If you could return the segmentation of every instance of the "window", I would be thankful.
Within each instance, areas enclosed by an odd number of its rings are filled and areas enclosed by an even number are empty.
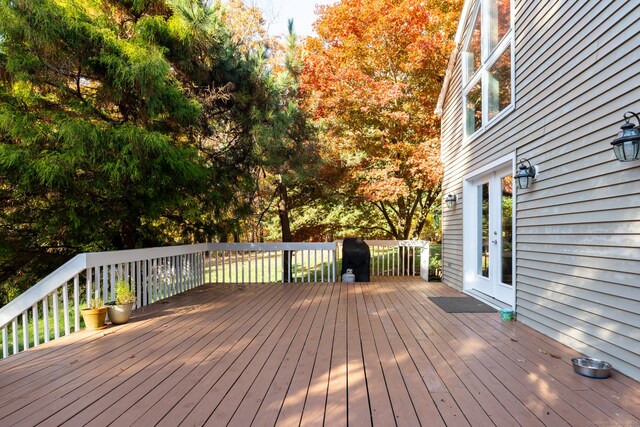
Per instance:
[[[472,24],[469,28],[464,40],[462,56],[463,97],[464,113],[464,130],[465,138],[471,136],[490,122],[513,104],[513,84],[512,73],[513,43],[513,32],[511,20],[511,0],[478,0],[472,16]]]

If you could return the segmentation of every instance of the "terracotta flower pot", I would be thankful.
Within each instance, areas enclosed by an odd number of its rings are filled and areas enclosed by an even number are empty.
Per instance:
[[[106,328],[105,322],[107,311],[107,307],[101,307],[97,309],[84,308],[81,311],[87,330],[97,330]]]
[[[116,325],[126,323],[129,319],[132,311],[133,303],[128,304],[115,305],[108,305],[108,311],[109,319],[112,324]]]

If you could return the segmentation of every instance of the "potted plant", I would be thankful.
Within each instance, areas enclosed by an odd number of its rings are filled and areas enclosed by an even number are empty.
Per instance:
[[[107,306],[110,321],[115,325],[125,323],[129,320],[133,306],[136,301],[136,295],[129,287],[128,282],[121,280],[116,283],[115,302],[109,302]]]
[[[97,298],[90,301],[89,307],[81,309],[81,313],[85,323],[87,330],[94,330],[103,329],[107,326],[105,324],[105,320],[107,313],[107,308],[101,298]]]

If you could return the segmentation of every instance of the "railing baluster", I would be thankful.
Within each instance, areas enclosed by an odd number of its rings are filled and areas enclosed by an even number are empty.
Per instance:
[[[218,284],[219,282],[219,266],[220,268],[219,261],[219,252],[217,249],[215,252],[215,283]]]
[[[374,257],[374,275],[380,275],[380,269],[379,264],[380,266],[379,253],[379,248],[376,246],[373,247]]]
[[[68,283],[65,283],[62,288],[63,294],[63,309],[64,323],[64,327],[65,335],[69,335],[70,333],[69,316],[69,311],[68,288]]]
[[[182,255],[178,257],[179,270],[179,287],[180,293],[185,291],[187,289],[186,284],[186,278],[185,269],[187,264],[185,261],[185,255]]]
[[[148,300],[149,296],[148,290],[150,285],[149,266],[149,260],[143,260],[143,283],[141,283],[142,289],[142,296],[143,300],[141,306],[145,306],[149,304]]]
[[[168,268],[169,274],[168,279],[166,285],[166,291],[163,297],[166,298],[173,295],[175,290],[175,283],[176,273],[175,275],[176,269],[175,271],[174,257],[167,257],[166,260]]]
[[[9,354],[8,337],[8,330],[6,324],[2,329],[2,340],[3,358],[7,358]]]
[[[170,287],[168,295],[171,296],[175,295],[179,289],[179,275],[178,256],[172,256],[169,260],[171,267],[171,280]]]
[[[169,287],[167,297],[175,295],[177,293],[178,285],[178,276],[177,257],[173,256],[168,258],[168,261],[170,265],[170,272],[171,272],[170,276]]]
[[[261,254],[261,273],[260,271],[261,277],[260,283],[265,283],[265,254],[263,251]],[[257,258],[256,256],[256,260],[257,262]]]
[[[412,247],[412,251],[411,262],[412,260],[411,275],[414,276],[415,276],[416,270],[415,266],[416,264],[416,247],[414,246]]]
[[[196,254],[188,254],[183,257],[184,267],[184,271],[185,289],[191,289],[196,284],[192,283],[196,280],[192,280],[192,273],[195,273],[195,266],[193,262],[193,258]],[[197,277],[199,276],[195,276],[194,279]],[[199,269],[196,271],[200,271]]]
[[[248,281],[251,282],[251,251],[248,251],[247,271]],[[242,271],[243,273],[242,282],[245,283],[245,279],[244,275],[245,265],[244,257],[245,251],[243,251],[243,256]]]
[[[18,353],[19,351],[19,347],[18,326],[18,320],[16,317],[12,322],[12,328],[13,348],[13,353],[14,355]]]
[[[245,267],[245,251],[242,251],[241,256],[241,283],[245,284],[245,273],[244,275]]]
[[[211,282],[211,256],[210,252],[203,252],[196,255],[195,256],[199,264],[200,271],[201,271],[198,275],[198,285],[203,285]],[[206,276],[205,278],[207,269],[209,274],[209,278],[207,281]],[[205,260],[207,261],[205,265]]]
[[[79,280],[79,274],[76,274],[74,278],[74,331],[80,331],[80,309],[79,307],[80,303]]]
[[[180,282],[181,282],[180,286],[181,292],[185,292],[188,288],[189,290],[187,280],[188,282],[188,276],[187,269],[189,264],[187,260],[189,255],[188,254],[186,255],[182,255],[179,257],[180,269]]]
[[[159,299],[160,300],[167,298],[169,290],[171,279],[171,270],[169,261],[169,257],[163,257],[162,262],[163,267],[162,272],[163,272],[162,281],[162,290]]]
[[[136,285],[135,283],[136,291],[136,302],[135,306],[136,308],[140,308],[141,306],[142,294],[142,288],[141,284],[142,276],[142,266],[144,261],[138,261],[136,264]]]
[[[39,317],[38,312],[37,303],[32,306],[33,325],[34,347],[36,347],[40,344],[39,333]]]
[[[150,263],[150,274],[149,272],[150,277],[149,298],[148,303],[151,304],[155,302],[156,298],[155,296],[156,292],[157,269],[157,259],[152,259]]]
[[[162,299],[163,287],[163,283],[166,272],[164,268],[163,259],[158,257],[157,261],[156,274],[156,285],[154,290],[155,292],[154,299],[154,303]]]
[[[395,267],[396,255],[395,248],[393,247],[391,247],[391,257],[390,259],[391,263],[390,276],[395,276]]]
[[[45,343],[49,342],[50,338],[49,327],[49,297],[48,295],[42,300],[43,318],[43,337],[44,343]]]
[[[164,283],[167,272],[166,271],[166,267],[165,263],[164,258],[157,258],[156,279],[156,285],[155,290],[154,303],[162,299],[164,294]]]
[[[87,307],[89,307],[92,294],[92,276],[91,269],[87,267],[86,272],[86,291]]]
[[[238,251],[236,251],[234,252],[235,256],[235,278],[234,283],[238,283],[239,278],[238,261]]]
[[[336,278],[337,260],[337,254],[334,252],[329,256],[333,258],[332,267],[332,282],[336,283]]]
[[[103,294],[102,298],[105,303],[108,299],[108,267],[109,266],[106,265],[102,266],[102,294]]]
[[[110,301],[114,301],[115,299],[115,293],[116,275],[116,271],[119,267],[114,264],[113,264],[109,266],[110,270],[110,281],[109,285],[110,293]]]
[[[53,299],[52,303],[53,311],[54,333],[54,339],[58,339],[60,337],[59,318],[59,303],[58,290],[55,290],[53,294]]]
[[[191,265],[189,262],[189,258],[191,257],[191,254],[183,255],[180,258],[181,269],[182,275],[182,285],[181,287],[183,291],[185,291],[190,288],[189,287],[189,265]]]
[[[28,310],[24,310],[26,311],[22,314],[22,318],[23,340],[23,350],[27,350],[29,347],[29,335],[28,314]]]

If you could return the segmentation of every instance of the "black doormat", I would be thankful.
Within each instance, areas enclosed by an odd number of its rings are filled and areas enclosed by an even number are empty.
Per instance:
[[[428,297],[432,301],[447,313],[494,313],[498,311],[483,302],[481,302],[473,297],[466,296],[462,297]]]

